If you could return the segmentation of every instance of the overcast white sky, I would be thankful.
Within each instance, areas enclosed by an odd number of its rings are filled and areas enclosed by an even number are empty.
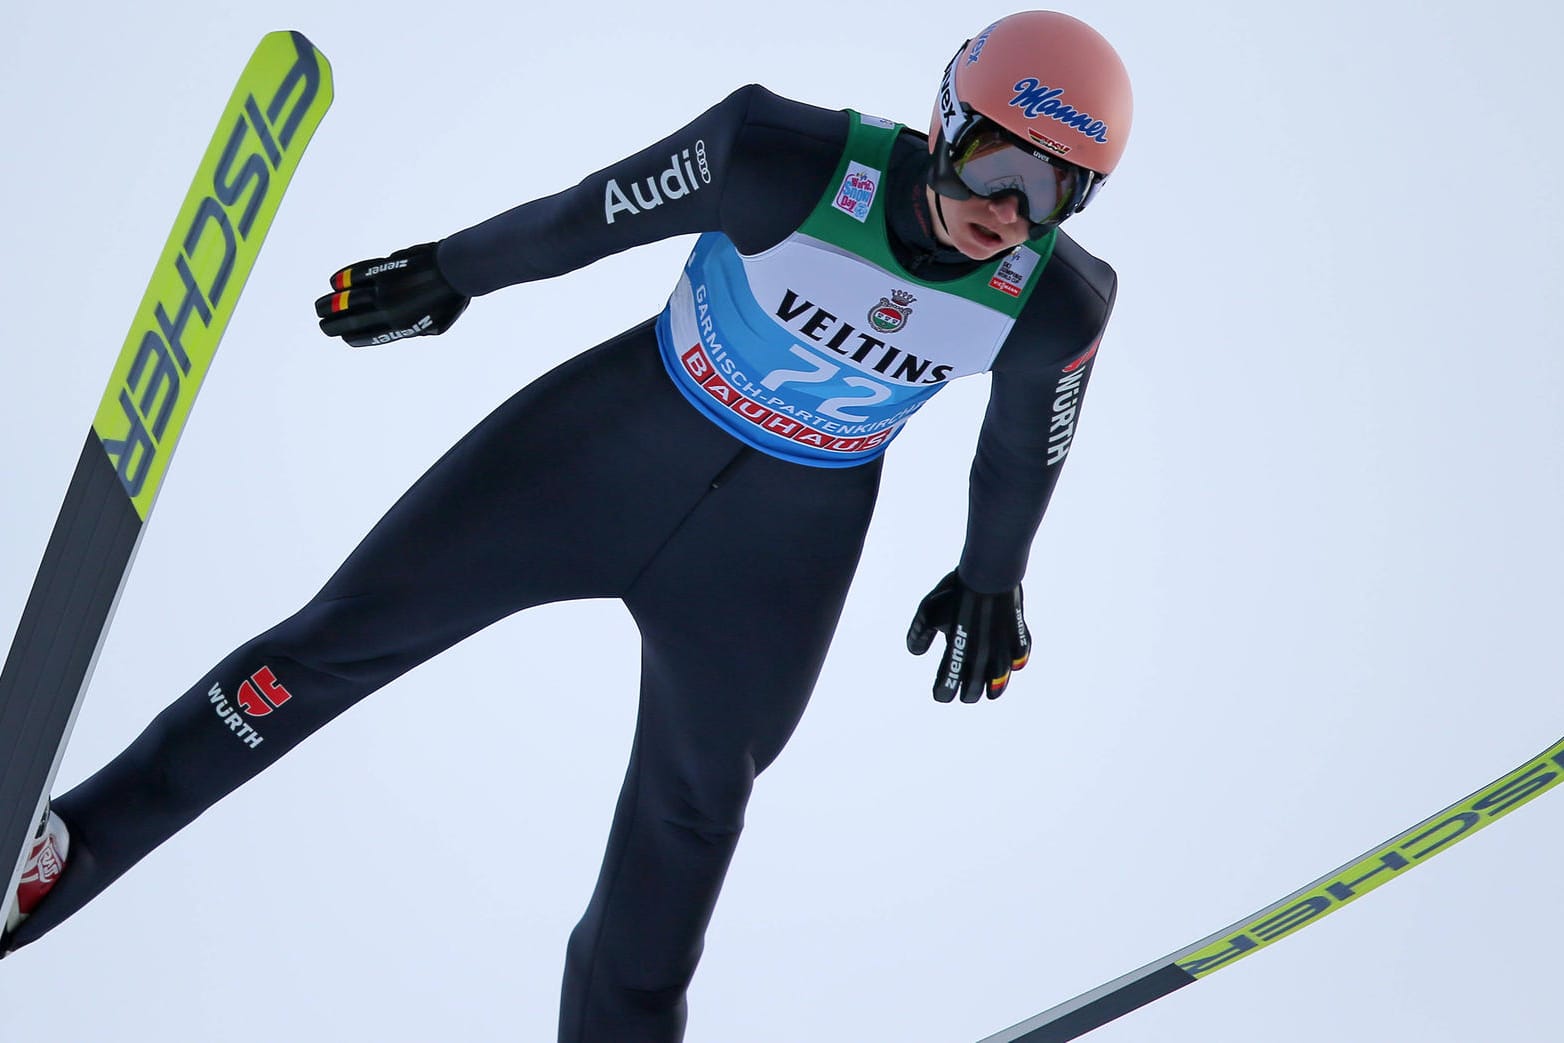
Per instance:
[[[1538,3],[1165,4],[1130,0],[1071,6],[1118,45],[1137,85],[1136,129],[1118,176],[1070,232],[1118,268],[1123,285],[1075,447],[1025,580],[1037,656],[999,703],[938,707],[927,695],[935,664],[901,648],[908,616],[962,546],[965,474],[986,387],[971,379],[939,397],[894,447],[869,547],[815,700],[788,752],[761,781],[691,996],[690,1043],[968,1043],[1219,929],[1511,769],[1559,737],[1559,590],[1564,587],[1564,364],[1555,330],[1560,257],[1558,8]],[[308,598],[390,501],[469,424],[530,378],[659,308],[690,244],[673,241],[477,302],[450,336],[352,353],[316,332],[310,305],[336,266],[449,233],[576,178],[667,133],[742,82],[924,126],[942,63],[1004,7],[926,2],[630,5],[278,1],[245,6],[150,0],[145,4],[11,5],[0,82],[0,285],[4,286],[0,635],[13,629],[107,372],[231,83],[263,31],[303,29],[334,62],[338,98],[294,182],[193,416],[124,596],[59,781],[62,790],[98,767],[218,657]],[[61,1041],[552,1039],[562,945],[591,888],[633,726],[637,641],[617,604],[548,607],[505,622],[378,694],[166,845],[71,922],[0,967],[0,1035]],[[1090,1037],[1103,1043],[1413,1039],[1434,1043],[1552,1037],[1563,912],[1564,799],[1551,794],[1334,917]]]

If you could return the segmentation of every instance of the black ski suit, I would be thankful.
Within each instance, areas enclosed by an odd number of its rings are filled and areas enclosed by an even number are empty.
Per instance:
[[[530,605],[577,598],[622,598],[642,633],[642,682],[634,744],[595,892],[568,945],[558,1039],[572,1043],[680,1040],[685,998],[755,777],[776,758],[798,721],[818,675],[859,556],[879,483],[880,459],[841,469],[785,461],[747,447],[699,413],[671,382],[649,321],[570,360],[519,392],[464,437],[399,500],[314,598],[293,616],[238,648],[160,714],[127,750],[53,804],[72,832],[68,869],[14,940],[27,944],[69,916],[161,842],[358,700],[483,627]],[[454,286],[470,296],[571,271],[611,253],[680,233],[720,230],[745,254],[785,240],[821,198],[844,147],[848,115],[784,100],[753,86],[739,90],[670,137],[554,196],[524,205],[442,241],[438,265]],[[972,472],[970,521],[960,574],[975,590],[1002,591],[1019,584],[1033,535],[1058,475],[1060,423],[1074,424],[1079,385],[1062,422],[1055,391],[1065,365],[1089,366],[1116,288],[1112,271],[1062,234],[1038,286],[994,362],[991,398]],[[922,187],[928,152],[922,136],[903,130],[892,159],[887,217],[898,262],[927,281],[972,271],[976,264],[933,241]],[[640,182],[693,142],[702,141],[712,180],[700,190],[605,222],[605,185]]]

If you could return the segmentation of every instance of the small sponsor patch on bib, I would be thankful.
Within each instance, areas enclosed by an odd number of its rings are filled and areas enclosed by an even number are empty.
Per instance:
[[[1016,247],[1004,260],[989,283],[991,287],[1013,297],[1019,297],[1033,274],[1039,260],[1039,255],[1024,247]]]
[[[854,161],[850,163],[848,169],[832,203],[833,207],[861,222],[866,221],[881,180],[881,172]]]
[[[865,114],[860,114],[860,120],[863,125],[889,130],[896,126],[895,122],[887,118]]]

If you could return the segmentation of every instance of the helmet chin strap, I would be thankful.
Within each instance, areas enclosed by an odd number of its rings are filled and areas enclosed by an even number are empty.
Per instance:
[[[937,189],[930,193],[934,196],[935,209],[940,225],[944,229],[947,239],[953,240],[948,224],[943,214],[941,198],[941,194]]]
[[[944,229],[947,239],[953,239],[942,206],[942,196],[946,193],[942,189],[964,193],[969,197],[970,193],[949,168],[948,148],[941,130],[936,137],[934,150],[930,158],[930,165],[927,169],[926,183],[934,199],[934,208],[940,227]]]

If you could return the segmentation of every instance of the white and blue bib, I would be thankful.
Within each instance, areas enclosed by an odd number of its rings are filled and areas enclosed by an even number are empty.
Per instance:
[[[811,466],[855,466],[881,454],[909,417],[952,378],[989,370],[1053,249],[1055,233],[1019,247],[958,280],[930,283],[908,274],[894,258],[887,240],[883,195],[886,170],[899,127],[886,121],[850,113],[849,141],[828,190],[801,227],[775,248],[745,256],[721,232],[701,235],[656,326],[661,353],[673,380],[697,409],[746,444],[774,456]]]

